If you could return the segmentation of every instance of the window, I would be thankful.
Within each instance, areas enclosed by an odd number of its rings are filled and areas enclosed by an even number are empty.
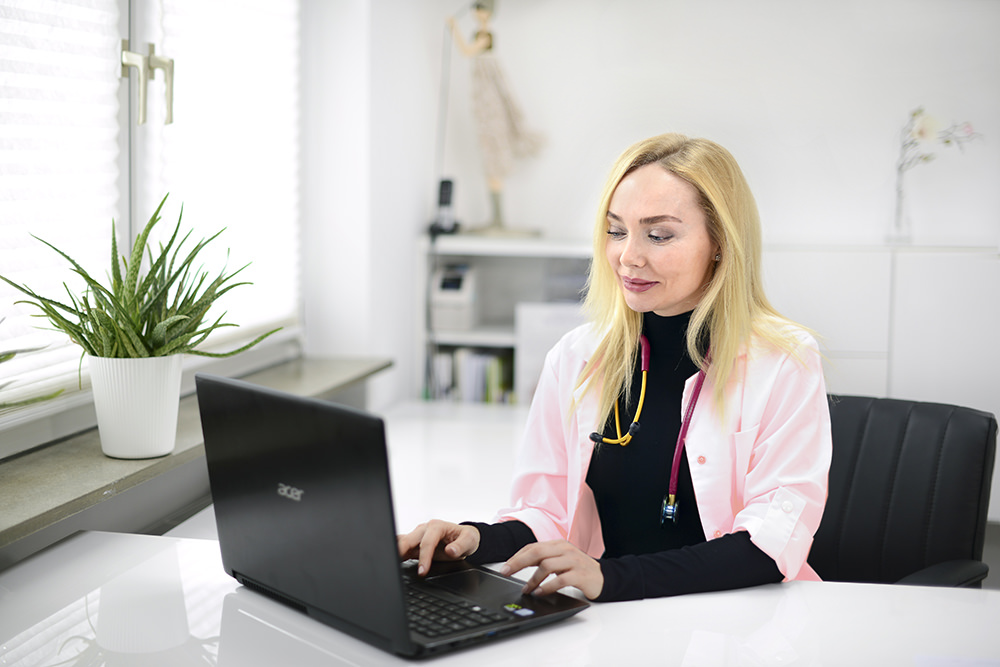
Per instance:
[[[66,261],[31,235],[53,242],[97,277],[106,274],[110,256],[111,222],[115,220],[121,248],[137,234],[164,195],[170,192],[160,232],[172,230],[183,204],[183,227],[201,238],[226,229],[206,250],[202,259],[213,273],[224,263],[232,270],[249,264],[240,277],[254,284],[228,292],[216,313],[241,326],[222,330],[209,344],[226,350],[267,329],[284,326],[283,334],[239,361],[294,355],[299,306],[298,263],[298,2],[294,0],[0,0],[0,273],[54,299],[65,293],[62,284],[78,291]],[[0,351],[41,347],[0,365],[0,404],[64,390],[58,399],[23,408],[0,410],[0,457],[34,444],[10,434],[36,420],[90,405],[85,361],[80,388],[81,351],[60,334],[39,328],[47,325],[28,304],[15,304],[22,294],[0,282]],[[138,75],[122,78],[121,54],[124,37],[132,51],[146,56],[151,43],[157,55],[174,59],[173,122],[166,125],[167,96],[163,70],[155,70],[147,88],[146,123],[138,125]],[[60,436],[43,427],[43,439]],[[205,362],[191,356],[189,367]],[[222,366],[227,373],[235,361]]]

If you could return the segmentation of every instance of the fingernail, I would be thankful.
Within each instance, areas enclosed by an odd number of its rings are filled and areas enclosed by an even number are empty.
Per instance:
[[[422,576],[426,573],[426,566],[422,564],[421,563],[418,567],[418,574]]]
[[[508,576],[511,572],[511,568],[508,563],[504,563],[501,567],[499,571],[501,575],[506,576]]]

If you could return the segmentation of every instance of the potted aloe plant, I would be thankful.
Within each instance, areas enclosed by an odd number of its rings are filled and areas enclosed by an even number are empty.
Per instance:
[[[224,314],[211,321],[206,319],[212,304],[230,289],[250,283],[232,281],[242,268],[227,274],[225,268],[214,278],[193,263],[201,250],[222,232],[184,248],[192,232],[181,235],[182,208],[176,226],[168,241],[153,248],[148,238],[166,201],[166,195],[138,236],[127,257],[118,253],[113,221],[109,285],[102,284],[64,252],[43,239],[37,239],[64,257],[87,286],[78,296],[66,287],[67,298],[61,301],[46,297],[1,275],[1,279],[27,295],[25,302],[40,308],[42,316],[82,348],[89,366],[103,453],[114,458],[150,458],[170,454],[175,443],[181,372],[181,354],[228,358],[252,347],[280,329],[264,333],[242,347],[226,352],[210,352],[197,349],[214,330],[238,325],[222,322]]]

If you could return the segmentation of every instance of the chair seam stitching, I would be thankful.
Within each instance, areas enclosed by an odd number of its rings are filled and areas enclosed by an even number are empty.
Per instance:
[[[938,445],[938,449],[932,472],[932,484],[928,494],[929,498],[927,505],[924,524],[928,527],[924,535],[923,556],[922,560],[926,567],[929,557],[930,535],[930,520],[932,516],[937,497],[940,484],[939,473],[944,453],[944,448],[948,433],[951,427],[955,411],[953,406],[950,411]]]
[[[862,446],[864,434],[867,433],[875,403],[875,401],[870,401],[867,407],[863,419],[858,428],[858,434],[855,440],[859,445],[855,453],[851,468],[852,470],[850,480],[855,479],[862,456]],[[848,492],[842,500],[839,514],[841,521],[838,532],[839,532],[838,545],[836,561],[836,570],[839,576],[841,571],[842,551],[840,546],[847,543],[845,537],[848,520],[846,513],[854,494]],[[852,488],[850,483],[847,488]]]
[[[889,491],[886,501],[883,505],[880,523],[880,532],[882,539],[878,564],[878,577],[880,581],[885,580],[885,562],[888,543],[887,525],[890,511],[893,504],[893,500],[896,496],[896,485],[899,477],[898,468],[902,455],[903,448],[915,405],[911,403],[907,409],[906,416],[902,423],[902,429],[895,448],[894,459],[889,469],[890,477],[888,485]]]

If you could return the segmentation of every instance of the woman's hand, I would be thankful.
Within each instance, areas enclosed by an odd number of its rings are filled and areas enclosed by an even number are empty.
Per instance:
[[[433,520],[417,526],[410,534],[397,536],[397,544],[401,560],[418,559],[418,574],[422,576],[428,572],[432,560],[461,560],[474,553],[478,548],[480,540],[480,532],[473,526],[456,524],[439,520]]]
[[[507,561],[501,569],[501,574],[510,575],[526,567],[537,566],[536,570],[528,580],[523,589],[524,595],[536,590],[541,594],[550,594],[566,586],[576,587],[589,599],[596,599],[603,591],[604,577],[598,562],[565,539],[529,544],[523,548]]]

